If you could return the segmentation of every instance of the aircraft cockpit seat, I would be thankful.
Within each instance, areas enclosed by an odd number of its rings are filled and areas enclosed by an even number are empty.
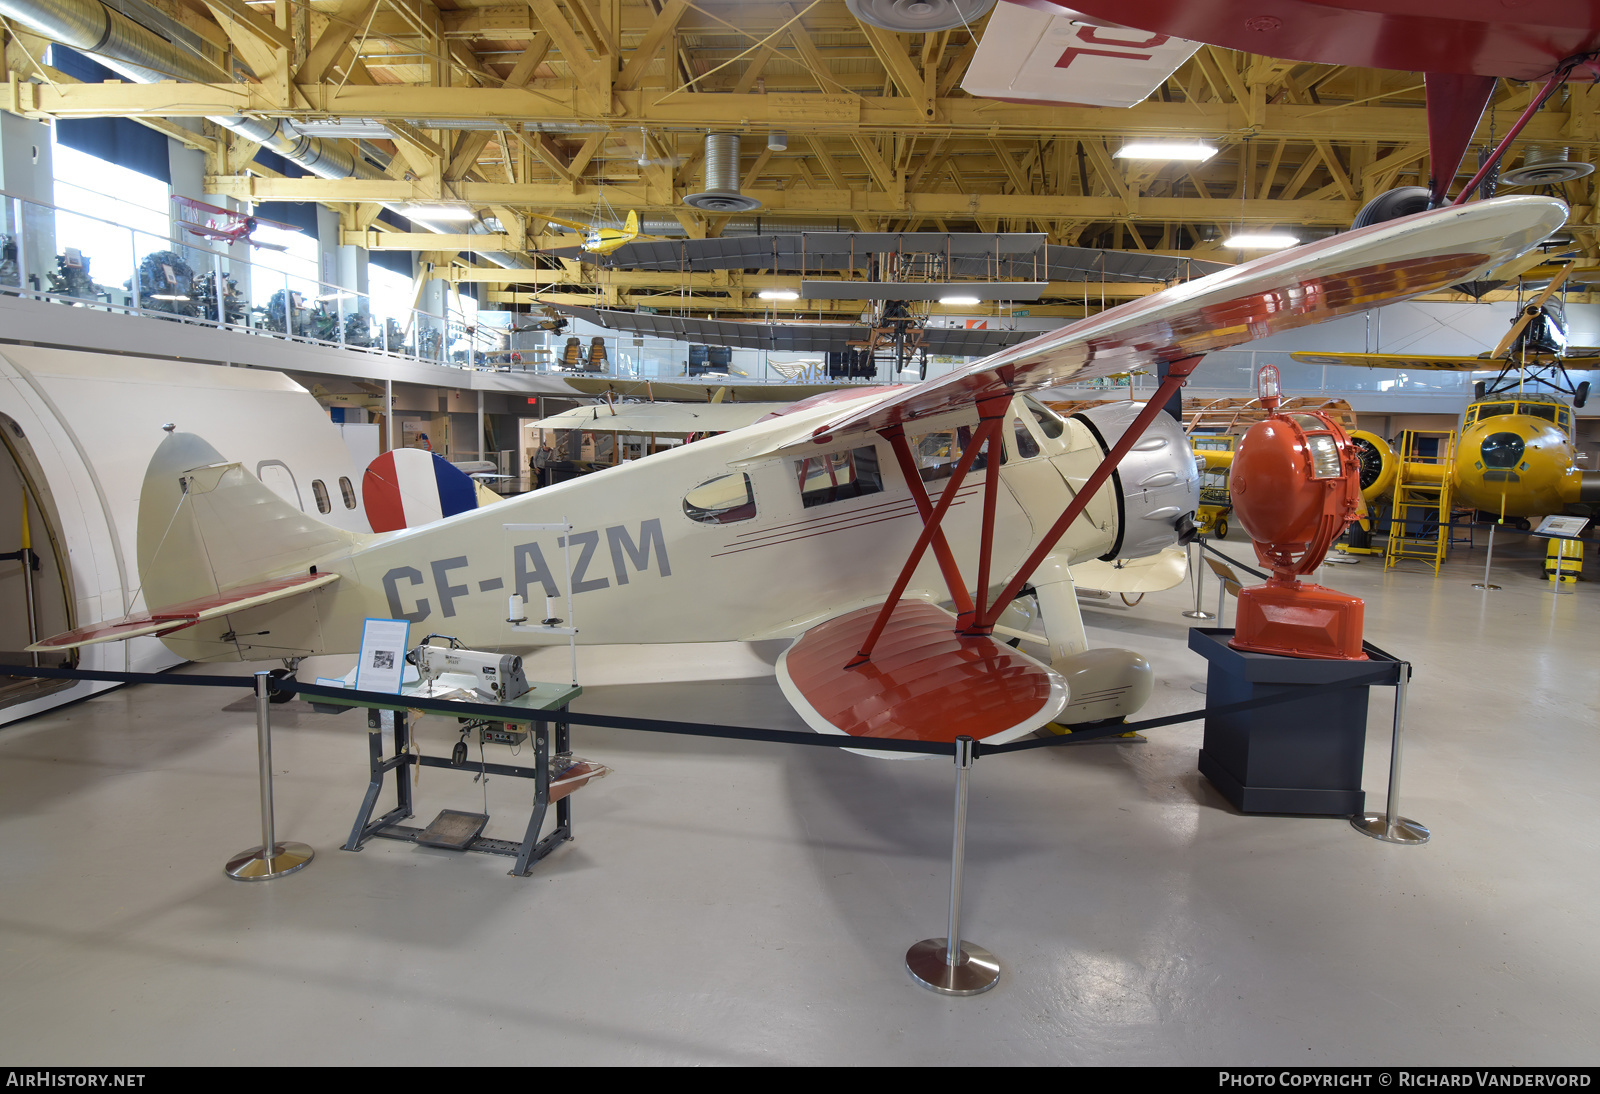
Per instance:
[[[574,336],[567,339],[560,364],[565,368],[578,368],[582,366],[582,348],[580,338]]]
[[[605,372],[608,359],[603,337],[597,336],[591,339],[586,367],[587,371],[598,372]]]

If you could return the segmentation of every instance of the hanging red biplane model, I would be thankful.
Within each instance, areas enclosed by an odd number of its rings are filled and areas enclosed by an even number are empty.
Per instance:
[[[253,232],[263,224],[285,231],[301,231],[296,226],[242,212],[229,210],[183,196],[174,195],[173,200],[183,212],[204,220],[190,218],[179,214],[178,223],[183,229],[201,237],[231,245],[244,242],[254,247],[285,251],[285,246],[253,239]]]

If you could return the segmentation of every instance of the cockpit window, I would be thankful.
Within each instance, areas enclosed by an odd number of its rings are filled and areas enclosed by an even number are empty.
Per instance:
[[[1043,435],[1051,440],[1061,437],[1065,429],[1064,421],[1058,415],[1031,397],[1025,397],[1024,402],[1037,422]]]
[[[835,453],[798,460],[794,464],[803,504],[807,508],[883,491],[875,446],[867,446],[845,452]]]
[[[1486,403],[1478,405],[1477,412],[1478,420],[1500,415],[1509,415],[1514,413],[1514,403],[1500,403],[1490,404]]]
[[[1558,410],[1557,423],[1560,428],[1570,434],[1571,427],[1569,411],[1564,406]]]
[[[741,473],[718,477],[701,484],[688,492],[683,501],[684,512],[691,520],[711,524],[727,524],[752,519],[756,514],[755,499],[749,475]]]
[[[1525,415],[1531,416],[1552,422],[1556,421],[1556,408],[1553,404],[1535,403],[1523,403],[1518,405],[1518,412]]]

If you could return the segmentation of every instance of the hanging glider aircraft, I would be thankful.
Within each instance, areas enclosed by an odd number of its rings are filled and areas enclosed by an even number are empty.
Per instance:
[[[38,648],[58,649],[155,633],[177,654],[206,662],[356,652],[366,617],[401,617],[479,648],[526,648],[528,640],[507,626],[507,597],[571,596],[580,640],[593,643],[791,639],[777,666],[780,688],[804,719],[820,732],[950,741],[960,735],[999,743],[1058,720],[1083,721],[1105,679],[1087,646],[1068,567],[1081,560],[1152,555],[1187,536],[1198,498],[1198,474],[1180,425],[1161,410],[1206,352],[1441,289],[1525,252],[1565,223],[1566,205],[1551,198],[1514,197],[1422,213],[1267,257],[1101,313],[916,386],[824,394],[747,428],[421,527],[365,536],[340,531],[283,505],[248,473],[191,432],[169,435],[150,462],[142,492],[137,556],[149,611],[47,639]],[[1158,391],[1142,408],[1127,404],[1062,420],[1026,393],[1142,366],[1163,375]],[[1027,585],[1036,592],[1049,641],[1048,664],[1003,643],[1000,619]],[[1131,689],[1136,654],[1107,658]]]

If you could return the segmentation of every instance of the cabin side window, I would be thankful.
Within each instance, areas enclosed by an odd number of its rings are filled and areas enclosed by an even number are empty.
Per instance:
[[[1022,460],[1031,459],[1038,456],[1041,451],[1039,444],[1031,433],[1021,415],[1013,417],[1013,437],[1017,459]]]
[[[357,506],[357,497],[352,482],[348,476],[340,476],[339,483],[343,505],[348,510],[354,510]]]
[[[727,524],[748,520],[757,516],[753,488],[748,474],[738,473],[718,477],[703,483],[688,492],[683,499],[684,512],[691,520],[708,524]]]
[[[867,446],[847,451],[806,458],[794,462],[798,486],[804,507],[808,508],[883,491],[882,480],[875,446]]]
[[[315,502],[319,513],[326,514],[331,513],[331,505],[328,492],[323,482],[318,479],[312,481],[312,486]]]
[[[965,450],[972,442],[973,428],[961,425],[955,429],[913,436],[907,439],[921,479],[930,486],[929,495],[936,497],[941,493],[945,482],[952,477],[955,467]],[[987,453],[980,450],[973,461],[968,473],[985,471],[987,462]],[[1001,461],[1003,466],[1007,458],[1005,447],[1001,448]],[[1019,419],[1015,425],[1020,432],[1026,431]],[[1019,456],[1024,451],[1019,438]],[[1035,441],[1033,454],[1037,455],[1037,446]]]

